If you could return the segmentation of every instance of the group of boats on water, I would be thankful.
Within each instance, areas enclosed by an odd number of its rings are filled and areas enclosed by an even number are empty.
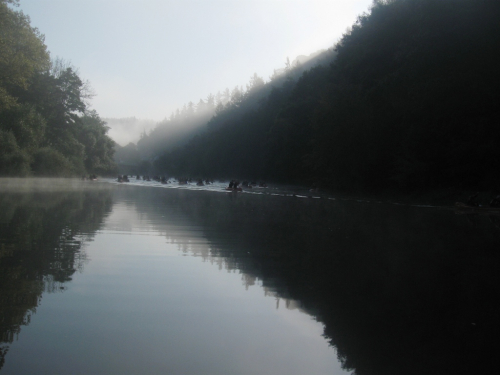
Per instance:
[[[478,199],[479,193],[470,196],[466,202],[456,202],[454,206],[457,212],[466,213],[500,214],[500,195],[495,196],[487,205],[480,204]],[[151,181],[155,181],[164,184],[190,185],[203,186],[210,185],[216,182],[212,179],[198,179],[186,178],[170,179],[165,176],[159,176],[137,175],[134,180]],[[228,185],[224,190],[234,192],[240,192],[244,189],[261,188],[267,188],[267,184],[264,182],[246,181],[240,182],[237,180],[231,180]],[[131,182],[129,181],[135,177],[126,175],[118,175],[117,180],[115,181],[122,183]],[[83,175],[82,180],[88,180],[93,181],[97,180],[97,175],[90,175],[88,177]],[[319,189],[314,185],[313,188],[308,191],[312,192],[317,192]]]
[[[176,184],[181,185],[196,184],[196,186],[201,186],[210,185],[216,182],[212,179],[200,179],[194,180],[190,178],[179,178],[176,180],[172,180],[172,181],[165,176],[157,176],[159,175],[152,176],[144,175],[142,176],[138,175],[134,177],[136,180],[149,181],[154,181],[158,182],[162,184]],[[243,188],[250,189],[256,187],[263,188],[267,188],[267,184],[265,182],[245,181],[241,183],[237,180],[231,180],[225,190],[230,191],[238,192],[243,190]],[[133,176],[123,175],[118,175],[117,182],[123,183],[130,182],[130,179],[133,179]]]

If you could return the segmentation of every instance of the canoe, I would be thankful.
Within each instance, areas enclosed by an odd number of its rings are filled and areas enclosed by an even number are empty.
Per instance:
[[[240,187],[236,188],[232,188],[226,187],[225,190],[228,191],[237,192],[241,192],[242,190],[242,188]]]

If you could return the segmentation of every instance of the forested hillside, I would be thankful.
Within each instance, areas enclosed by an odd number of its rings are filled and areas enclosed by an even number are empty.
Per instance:
[[[162,173],[166,172],[163,167],[155,168],[153,164],[162,154],[169,153],[183,147],[198,136],[204,136],[208,131],[213,131],[214,126],[207,126],[212,118],[220,115],[218,123],[229,118],[237,119],[243,114],[258,109],[261,103],[268,97],[275,86],[283,86],[285,82],[298,79],[303,72],[322,63],[330,63],[336,53],[332,49],[318,51],[308,56],[299,56],[291,62],[288,58],[283,69],[275,69],[269,83],[266,84],[264,78],[260,77],[254,72],[246,86],[236,86],[232,89],[227,88],[214,94],[210,94],[204,99],[200,99],[197,103],[189,102],[162,121],[158,122],[152,130],[143,132],[137,144],[131,143],[123,147],[117,146],[115,158],[121,173],[143,174]],[[175,169],[178,173],[183,174],[181,168],[189,161],[185,160],[179,163],[179,167],[167,168],[170,174]],[[193,173],[189,169],[186,173]]]
[[[369,12],[362,15],[335,47],[336,55],[332,62],[312,68],[298,78],[286,73],[281,78],[265,84],[257,106],[246,105],[256,99],[247,94],[219,109],[208,124],[208,130],[181,147],[164,153],[154,163],[160,173],[214,177],[263,178],[279,182],[314,183],[332,188],[364,191],[397,188],[413,190],[449,187],[476,189],[499,189],[500,129],[498,122],[500,47],[500,2],[493,0],[392,0],[375,2]]]
[[[114,172],[115,166],[113,159],[114,142],[106,135],[107,128],[96,112],[88,109],[88,100],[92,97],[88,84],[79,77],[77,71],[69,64],[60,59],[51,60],[42,34],[35,28],[30,25],[29,17],[14,8],[18,0],[0,0],[0,176],[67,176],[93,173],[100,174]]]
[[[266,81],[255,74],[246,87],[236,87],[187,105],[143,135],[137,144],[119,150],[138,173],[158,173],[178,176],[235,178],[319,185],[336,189],[365,191],[397,188],[415,190],[452,187],[467,189],[500,190],[500,178],[496,172],[500,161],[498,114],[500,46],[500,2],[493,0],[376,0],[368,12],[362,15],[334,48],[299,67],[289,63]],[[59,60],[51,60],[41,33],[30,25],[29,18],[14,8],[18,0],[0,0],[0,175],[74,175],[114,172],[113,141],[108,137],[105,122],[87,106],[92,94],[74,67]]]

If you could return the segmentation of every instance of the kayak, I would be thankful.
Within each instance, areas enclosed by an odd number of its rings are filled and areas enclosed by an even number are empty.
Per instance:
[[[225,190],[228,191],[237,192],[241,192],[242,190],[242,188],[240,187],[236,188],[232,188],[226,187]]]

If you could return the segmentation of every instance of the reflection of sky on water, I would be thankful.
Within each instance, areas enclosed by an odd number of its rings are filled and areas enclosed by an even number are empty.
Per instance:
[[[92,241],[87,243],[85,251],[88,261],[83,272],[74,275],[72,282],[66,283],[66,293],[45,294],[34,318],[29,326],[23,328],[22,338],[12,344],[2,374],[30,374],[34,373],[71,374],[328,374],[343,373],[337,361],[336,353],[322,336],[323,326],[295,307],[294,301],[277,300],[273,292],[263,288],[260,282],[234,268],[222,258],[210,256],[210,244],[203,236],[201,229],[192,225],[185,217],[159,213],[147,207],[138,212],[133,201],[119,200]]]
[[[345,368],[355,369],[357,374],[450,374],[495,373],[498,335],[499,287],[499,216],[457,214],[451,209],[340,199],[296,199],[290,196],[202,191],[189,188],[161,188],[126,184],[55,180],[0,180],[0,334],[0,374],[231,373],[339,373],[335,350],[327,346],[321,335],[335,348]]]

